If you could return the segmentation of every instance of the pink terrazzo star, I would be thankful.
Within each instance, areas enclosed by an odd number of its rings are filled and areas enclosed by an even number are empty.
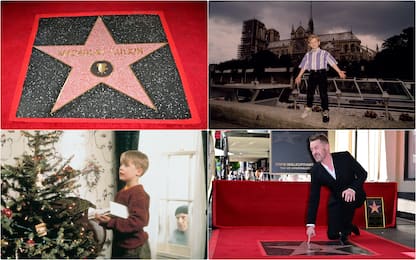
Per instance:
[[[95,23],[86,41],[85,45],[34,46],[38,49],[72,67],[72,68],[51,111],[52,114],[73,100],[99,84],[103,83],[149,107],[156,110],[154,104],[133,72],[129,65],[134,63],[167,44],[168,43],[150,43],[128,44],[116,44],[101,18],[99,17]]]

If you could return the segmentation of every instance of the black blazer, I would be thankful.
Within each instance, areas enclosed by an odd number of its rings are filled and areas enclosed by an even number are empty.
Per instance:
[[[334,200],[342,200],[342,192],[348,188],[352,188],[356,193],[356,201],[357,207],[362,205],[366,196],[363,188],[363,184],[367,177],[367,173],[357,161],[352,156],[349,152],[339,152],[331,154],[332,156],[336,177],[336,181],[320,163],[315,163],[311,169],[311,187],[308,207],[307,224],[315,224],[320,197],[320,192],[321,186],[325,186],[329,188],[331,194],[329,201]]]

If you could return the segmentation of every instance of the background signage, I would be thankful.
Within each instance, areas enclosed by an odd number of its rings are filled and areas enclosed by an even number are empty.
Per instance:
[[[308,173],[314,162],[309,150],[309,144],[308,137],[319,132],[315,131],[271,131],[271,173]]]

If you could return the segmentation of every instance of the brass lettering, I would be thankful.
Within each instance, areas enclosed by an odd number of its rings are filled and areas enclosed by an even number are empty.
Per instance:
[[[112,54],[117,55],[138,55],[143,53],[143,49],[141,48],[116,48],[111,50]]]
[[[74,57],[75,56],[81,57],[82,56],[95,56],[104,55],[105,51],[102,49],[66,49],[58,52],[58,55],[61,56],[65,57],[70,56]],[[142,48],[136,47],[138,48],[115,48],[110,50],[110,53],[114,55],[139,55],[144,53],[142,52],[144,52]]]
[[[68,49],[60,51],[58,53],[59,56],[65,56],[63,57],[70,56],[97,56],[102,55],[104,54],[104,50],[100,49]]]

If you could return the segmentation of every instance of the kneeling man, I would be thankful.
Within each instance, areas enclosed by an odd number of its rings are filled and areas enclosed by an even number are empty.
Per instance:
[[[353,158],[349,152],[344,152],[330,153],[330,148],[327,136],[323,134],[317,134],[309,137],[310,149],[313,157],[316,162],[311,169],[311,187],[308,208],[306,233],[309,238],[315,235],[315,227],[316,217],[320,199],[320,194],[321,186],[329,187],[330,193],[328,204],[328,230],[327,232],[328,238],[332,240],[339,239],[340,243],[344,244],[351,233],[352,232],[359,236],[359,229],[352,222],[355,210],[363,205],[366,195],[363,188],[363,184],[367,177],[367,173],[357,161]]]

